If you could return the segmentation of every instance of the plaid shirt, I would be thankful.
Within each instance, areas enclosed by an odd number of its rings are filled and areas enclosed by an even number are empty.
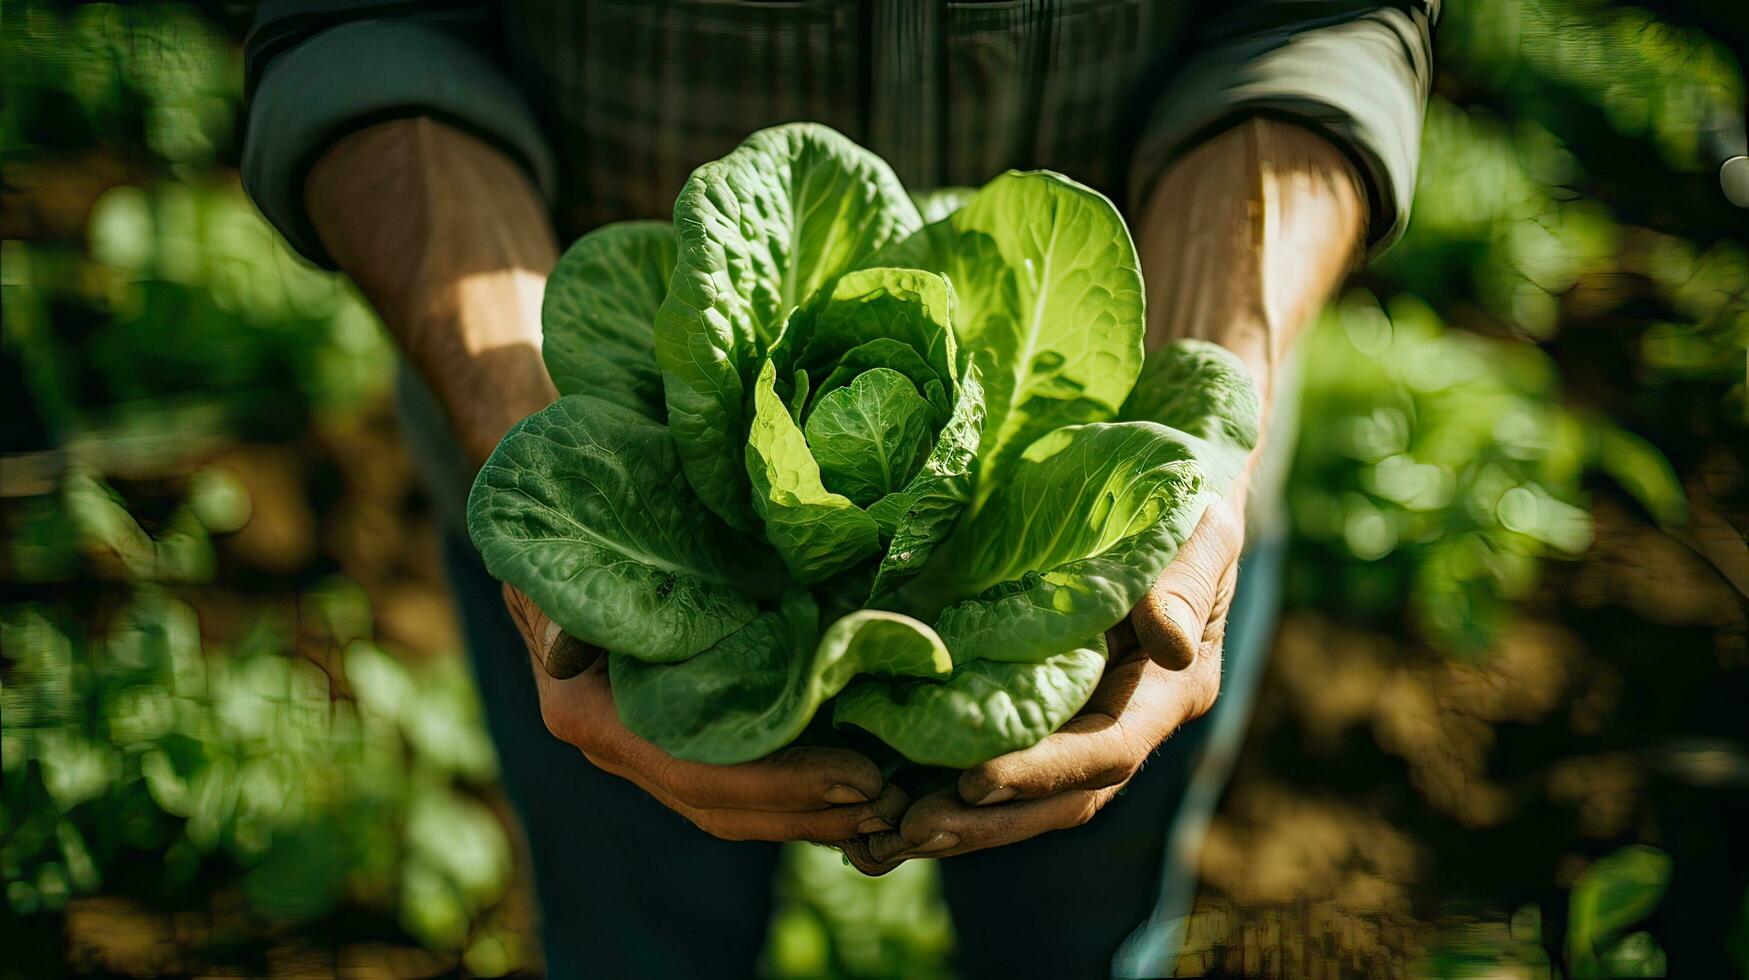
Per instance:
[[[1172,153],[1246,112],[1272,112],[1321,128],[1353,155],[1371,187],[1374,245],[1394,239],[1406,218],[1429,70],[1429,34],[1439,0],[1051,0],[946,3],[941,0],[689,0],[513,0],[503,3],[264,2],[248,45],[251,116],[245,151],[245,182],[263,210],[304,255],[326,262],[301,206],[302,177],[323,148],[347,131],[392,116],[427,112],[470,129],[510,151],[534,175],[553,203],[562,240],[624,217],[666,217],[687,174],[765,125],[803,119],[829,124],[883,156],[910,188],[981,183],[1009,167],[1056,169],[1105,191],[1121,204],[1132,199]]]
[[[529,1],[509,6],[509,32],[529,55],[542,115],[560,168],[561,215],[580,229],[625,216],[665,217],[679,187],[697,164],[721,156],[758,127],[790,120],[821,121],[869,147],[889,162],[906,186],[918,188],[979,183],[1011,166],[1049,167],[1110,190],[1126,162],[1140,127],[1121,125],[1146,114],[1136,97],[1143,74],[1179,38],[1187,7],[1139,0],[1083,0],[1062,5],[823,0],[793,4],[559,4]]]

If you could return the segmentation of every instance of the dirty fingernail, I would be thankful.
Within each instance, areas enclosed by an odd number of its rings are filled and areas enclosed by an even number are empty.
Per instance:
[[[886,819],[881,817],[872,817],[857,825],[857,833],[866,834],[893,830],[893,825]]]
[[[867,802],[869,798],[862,792],[854,787],[843,784],[835,784],[826,791],[823,798],[826,802],[833,804],[845,804]]]
[[[912,848],[911,853],[920,854],[927,854],[942,851],[956,846],[959,842],[957,835],[949,832],[938,832],[916,847]]]
[[[975,805],[982,806],[995,804],[1008,801],[1016,795],[1015,787],[1003,786],[992,791],[976,801]]]

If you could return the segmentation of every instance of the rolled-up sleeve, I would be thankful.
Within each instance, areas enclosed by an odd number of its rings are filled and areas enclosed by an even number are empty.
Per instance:
[[[247,43],[248,115],[242,163],[244,185],[257,206],[299,253],[321,266],[332,267],[304,208],[303,187],[307,172],[327,147],[350,132],[392,118],[429,115],[466,129],[510,153],[551,201],[553,190],[552,154],[530,107],[502,60],[501,43],[486,5],[440,5],[292,1],[262,3]]]
[[[1367,184],[1370,208],[1369,253],[1375,255],[1399,238],[1406,225],[1413,196],[1424,110],[1431,76],[1432,31],[1439,15],[1439,0],[1250,0],[1212,17],[1182,68],[1167,79],[1146,120],[1132,169],[1131,198],[1140,203],[1165,166],[1181,151],[1250,114],[1274,115],[1305,124],[1327,135],[1351,156]]]

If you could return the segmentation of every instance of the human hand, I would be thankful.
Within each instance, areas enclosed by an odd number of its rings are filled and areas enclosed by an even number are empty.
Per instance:
[[[612,699],[605,655],[564,633],[522,593],[505,584],[505,601],[533,659],[543,721],[556,737],[577,747],[595,766],[629,780],[709,834],[731,840],[836,842],[893,829],[909,801],[902,789],[886,784],[877,766],[862,755],[845,749],[792,747],[753,762],[726,767],[679,760],[628,730],[620,721]]]
[[[877,834],[844,850],[865,874],[883,874],[913,857],[946,857],[1013,843],[1044,833],[1085,824],[1132,779],[1151,753],[1182,725],[1208,712],[1218,694],[1225,623],[1235,588],[1237,564],[1243,541],[1243,492],[1211,506],[1178,555],[1126,622],[1107,633],[1110,662],[1097,689],[1081,712],[1057,732],[1029,748],[998,757],[962,773],[955,788],[922,797],[905,812],[897,831]]]

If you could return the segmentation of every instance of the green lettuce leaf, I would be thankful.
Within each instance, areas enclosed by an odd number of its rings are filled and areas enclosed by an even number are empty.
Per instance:
[[[774,597],[782,591],[781,567],[761,543],[724,527],[688,489],[669,431],[646,416],[609,401],[572,394],[517,424],[494,451],[477,478],[468,503],[468,528],[490,574],[519,588],[568,633],[587,642],[655,662],[676,661],[695,655],[754,619],[759,597]]]
[[[943,409],[946,416],[923,463],[905,485],[868,505],[868,512],[881,535],[891,539],[873,584],[877,594],[895,589],[918,570],[950,529],[971,494],[971,475],[983,422],[983,390],[971,376],[960,377],[960,356],[949,321],[954,292],[942,277],[917,269],[871,268],[844,275],[828,294],[823,294],[791,317],[770,355],[787,372],[791,367],[827,378],[815,386],[815,406],[860,375],[886,366],[916,383],[932,408]],[[854,559],[830,565],[838,571],[872,552],[860,549]],[[848,522],[848,518],[834,518],[834,525]]]
[[[1170,562],[1209,504],[1225,492],[1243,454],[1152,422],[1122,422],[1063,428],[1034,443],[1022,456],[1010,482],[999,489],[951,545],[943,567],[952,588],[972,597],[943,609],[935,624],[959,662],[972,658],[1030,662],[1056,654],[1120,622]]]
[[[1129,233],[1116,209],[1100,193],[1049,172],[1009,172],[988,183],[954,212],[873,259],[941,272],[954,286],[953,324],[981,373],[986,390],[987,416],[981,445],[974,510],[1003,482],[1020,453],[1038,437],[1062,426],[1109,419],[1115,415],[1133,386],[1143,361],[1143,294],[1139,263]]]
[[[984,398],[975,367],[962,380],[952,415],[936,436],[936,441],[921,469],[904,489],[884,497],[868,510],[889,541],[872,584],[870,599],[878,602],[917,575],[942,541],[949,535],[972,495],[972,470],[975,464],[983,422]]]
[[[1029,747],[1055,731],[1087,703],[1103,674],[1106,656],[1103,636],[1036,663],[1009,663],[984,660],[956,661],[952,676],[945,681],[857,678],[835,701],[833,720],[836,725],[853,725],[871,733],[915,763],[962,769],[969,768],[1001,755]]]
[[[885,162],[829,129],[808,123],[760,130],[724,158],[699,167],[683,187],[673,210],[678,252],[668,294],[655,319],[655,346],[663,376],[668,417],[690,481],[709,507],[737,528],[751,529],[753,517],[742,456],[749,426],[745,396],[762,356],[790,312],[870,254],[922,226],[915,207]]]
[[[875,553],[880,544],[876,521],[845,496],[828,490],[805,437],[776,388],[776,365],[767,359],[755,384],[755,414],[745,449],[746,472],[751,476],[755,512],[764,523],[766,538],[782,558],[797,583],[817,583]]]
[[[857,377],[871,370],[882,369],[897,371],[911,381],[916,390],[923,392],[938,420],[950,414],[949,393],[943,386],[940,375],[913,347],[903,341],[888,337],[880,337],[851,348],[840,357],[813,394],[816,399],[851,382]]]
[[[607,225],[582,237],[565,252],[549,276],[542,307],[543,359],[560,395],[584,394],[606,399],[660,421],[667,417],[661,375],[656,360],[653,337],[655,316],[665,297],[675,261],[675,235],[669,223],[635,221]]]
[[[876,368],[858,376],[851,384],[832,390],[816,404],[805,425],[805,434],[826,486],[864,508],[907,484],[916,473],[932,443],[931,423],[934,411],[907,377],[889,368]]]
[[[701,654],[679,664],[655,665],[618,655],[610,658],[610,678],[620,719],[630,730],[679,758],[713,764],[735,764],[760,758],[790,743],[802,733],[819,708],[861,673],[893,677],[947,678],[953,665],[939,638],[926,625],[893,613],[865,609],[836,621],[815,644],[819,610],[805,592],[788,595],[776,610],[763,614]]]
[[[1212,444],[1249,451],[1258,444],[1261,420],[1259,397],[1250,372],[1236,354],[1216,344],[1201,340],[1183,339],[1162,346],[1150,353],[1134,388],[1119,413],[1120,420],[1154,421],[1199,437]]]
[[[978,189],[953,188],[909,198],[884,163],[832,131],[805,123],[765,130],[691,176],[675,205],[672,227],[642,221],[605,227],[576,242],[553,271],[543,312],[543,356],[564,398],[511,430],[475,483],[469,527],[492,572],[525,591],[567,631],[609,649],[616,704],[630,727],[682,757],[728,764],[762,756],[798,737],[824,703],[837,696],[837,723],[863,727],[917,762],[964,767],[1037,742],[1082,707],[1104,669],[1103,631],[1120,622],[1177,553],[1208,505],[1228,490],[1258,438],[1258,397],[1240,361],[1215,345],[1183,341],[1143,357],[1143,287],[1134,247],[1118,213],[1100,194],[1057,174],[1009,172]]]
[[[951,287],[941,276],[918,269],[872,268],[849,272],[807,306],[797,310],[770,353],[784,367],[799,367],[821,377],[816,398],[853,379],[860,370],[886,366],[906,375],[924,394],[932,381],[940,384],[944,393],[950,392],[958,377],[958,349],[950,319],[954,299]],[[908,352],[900,354],[894,344],[901,345]]]

